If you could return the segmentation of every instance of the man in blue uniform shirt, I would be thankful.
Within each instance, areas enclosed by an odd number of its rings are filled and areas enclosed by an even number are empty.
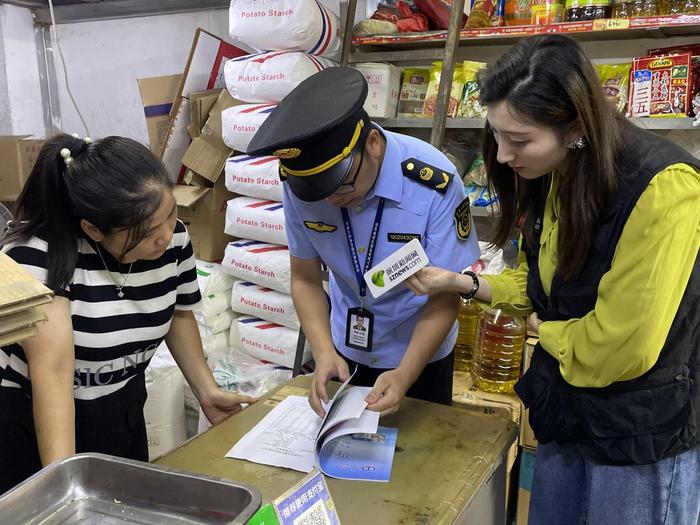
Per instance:
[[[449,404],[452,392],[453,347],[457,336],[458,297],[450,293],[420,298],[401,285],[375,299],[368,293],[362,274],[415,237],[421,242],[432,265],[459,271],[479,257],[479,251],[461,181],[452,163],[434,147],[416,138],[385,131],[370,121],[362,107],[368,93],[364,75],[349,67],[328,68],[301,83],[273,111],[250,143],[248,154],[271,154],[280,158],[280,177],[285,180],[283,200],[291,262],[291,292],[300,321],[313,352],[317,368],[308,401],[319,415],[324,414],[320,400],[327,401],[326,384],[333,376],[346,380],[350,369],[358,369],[351,383],[373,387],[367,398],[368,408],[384,413],[396,411],[404,395]],[[321,261],[330,269],[330,312],[322,283]],[[360,317],[365,331],[356,329]]]

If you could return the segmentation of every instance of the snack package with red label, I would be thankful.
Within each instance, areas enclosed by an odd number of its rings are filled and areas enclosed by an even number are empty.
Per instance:
[[[690,85],[692,86],[690,91],[691,95],[691,103],[689,108],[688,115],[693,116],[700,117],[700,112],[696,109],[694,109],[694,105],[700,105],[700,44],[689,44],[691,45],[674,46],[662,48],[652,49],[648,51],[648,56],[657,56],[677,54],[687,53],[691,53],[692,57],[691,62],[691,69],[692,81]]]
[[[452,0],[413,0],[418,8],[429,20],[432,29],[447,29],[449,25],[449,20],[452,7]],[[461,27],[465,23],[467,19],[465,15],[463,15]]]
[[[397,25],[399,32],[420,32],[428,30],[428,21],[425,15],[419,12],[417,7],[413,3],[409,3],[403,0],[399,0],[395,2],[390,1],[380,3],[376,11],[372,14],[371,19],[391,22]]]
[[[629,110],[629,117],[675,118],[686,117],[690,108],[691,70],[691,53],[685,53],[667,56],[635,58],[633,64],[630,93]]]

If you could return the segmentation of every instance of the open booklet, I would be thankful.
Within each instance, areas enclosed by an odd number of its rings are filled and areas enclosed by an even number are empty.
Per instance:
[[[347,387],[349,378],[338,390],[333,398],[325,405],[326,415],[321,419],[310,407],[306,397],[288,396],[276,406],[227,453],[226,457],[248,460],[253,462],[298,470],[307,473],[316,467],[328,476],[345,479],[389,482],[398,429],[378,426],[379,413],[366,409],[365,398],[371,389],[367,387]]]

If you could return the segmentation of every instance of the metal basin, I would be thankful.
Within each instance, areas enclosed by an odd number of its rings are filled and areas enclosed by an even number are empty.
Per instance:
[[[101,454],[79,454],[50,465],[0,497],[0,520],[3,525],[89,524],[110,525],[128,523],[135,524],[244,524],[260,506],[261,496],[255,488],[244,484]]]

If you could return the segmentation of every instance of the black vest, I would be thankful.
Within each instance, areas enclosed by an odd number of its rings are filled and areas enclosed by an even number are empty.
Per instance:
[[[694,268],[657,363],[645,374],[632,380],[614,383],[604,388],[576,388],[567,383],[559,371],[558,361],[538,345],[534,351],[530,367],[514,388],[530,412],[530,422],[539,443],[554,441],[575,443],[586,457],[608,464],[648,464],[700,445],[700,257],[696,256]],[[527,293],[541,321],[579,319],[594,309],[600,280],[609,269],[624,226],[638,199],[658,172],[675,163],[685,163],[698,167],[700,162],[680,147],[660,137],[638,129],[629,124],[623,131],[623,150],[619,155],[616,171],[618,189],[609,209],[601,218],[584,267],[575,278],[565,281],[555,274],[548,298],[542,287],[538,263],[542,218],[536,224],[534,239],[523,244],[529,267]],[[626,294],[622,288],[615,293]],[[670,282],[676,276],[668,275]]]

